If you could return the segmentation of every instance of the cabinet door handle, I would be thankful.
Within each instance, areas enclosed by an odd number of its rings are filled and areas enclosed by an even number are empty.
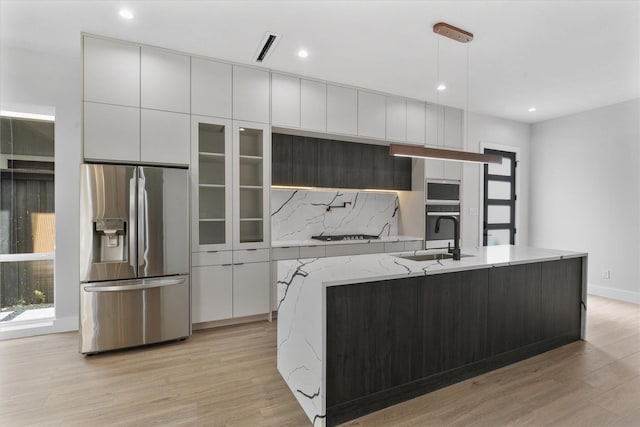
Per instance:
[[[247,251],[254,251],[258,250],[255,248],[251,248],[253,249],[247,249]]]
[[[229,266],[233,265],[230,263],[226,263],[228,264],[223,264],[220,266]]]
[[[212,250],[214,251],[207,251],[207,253],[215,253],[220,252],[216,250]]]
[[[246,263],[242,262],[244,263],[236,263],[233,265],[243,265]]]

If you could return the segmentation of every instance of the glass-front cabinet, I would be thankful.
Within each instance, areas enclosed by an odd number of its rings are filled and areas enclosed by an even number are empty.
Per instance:
[[[233,212],[234,216],[233,245],[234,249],[266,248],[270,245],[269,225],[270,151],[270,134],[268,125],[256,123],[233,121],[233,155],[234,159],[233,166]]]
[[[191,164],[192,172],[192,213],[193,217],[192,236],[192,247],[194,252],[231,249],[232,245],[232,151],[231,120],[197,116],[192,116],[192,160]]]

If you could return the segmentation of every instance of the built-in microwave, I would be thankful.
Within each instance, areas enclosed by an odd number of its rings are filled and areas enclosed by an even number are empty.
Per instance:
[[[425,247],[428,249],[454,247],[454,221],[441,221],[439,230],[436,234],[435,227],[438,216],[453,216],[460,222],[460,181],[436,180],[427,180],[425,184]]]
[[[454,202],[459,204],[460,198],[460,181],[448,180],[431,180],[427,179],[425,183],[425,200],[426,204]]]

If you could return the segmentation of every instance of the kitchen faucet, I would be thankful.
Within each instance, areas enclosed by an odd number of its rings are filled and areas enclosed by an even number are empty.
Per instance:
[[[454,221],[454,248],[452,249],[449,248],[449,252],[453,254],[453,260],[460,260],[461,256],[459,244],[460,233],[459,222],[458,218],[451,216],[438,216],[436,221],[434,233],[438,233],[440,228],[440,221],[443,219],[448,219]]]

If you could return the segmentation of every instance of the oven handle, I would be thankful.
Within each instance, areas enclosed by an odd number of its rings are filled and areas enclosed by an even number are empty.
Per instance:
[[[426,215],[429,216],[460,216],[460,212],[427,212]]]

